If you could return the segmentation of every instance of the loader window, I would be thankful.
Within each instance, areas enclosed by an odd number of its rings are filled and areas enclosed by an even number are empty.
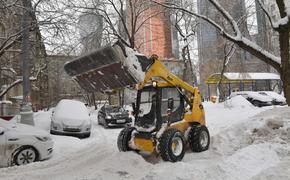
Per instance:
[[[141,93],[140,100],[138,116],[138,120],[137,124],[141,126],[147,126],[147,127],[151,126],[155,126],[156,110],[156,91],[144,91]]]
[[[174,88],[170,87],[171,88],[163,88],[162,91],[162,95],[161,112],[162,118],[164,122],[168,120],[168,111],[167,113],[168,107],[168,100],[169,98],[173,98],[174,102],[174,104],[170,118],[171,123],[172,122],[175,122],[181,120],[183,114],[184,106],[183,100],[180,96],[179,92],[178,91],[174,86]]]

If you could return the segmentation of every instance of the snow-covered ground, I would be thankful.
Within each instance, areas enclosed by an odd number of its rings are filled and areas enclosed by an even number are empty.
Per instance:
[[[143,157],[133,152],[119,152],[116,143],[117,138],[120,128],[105,129],[97,124],[96,114],[92,115],[93,123],[92,134],[90,138],[84,139],[62,136],[52,136],[55,142],[54,155],[50,160],[39,162],[24,166],[4,168],[0,169],[0,179],[39,179],[43,180],[48,179],[125,179],[140,179],[144,180],[161,179],[171,180],[182,179],[260,179],[290,179],[290,107],[272,107],[258,108],[253,106],[241,97],[236,97],[224,103],[218,104],[204,103],[206,114],[207,125],[211,134],[211,145],[209,150],[201,153],[193,153],[188,150],[184,157],[183,161],[175,163],[163,162],[160,158],[150,157]],[[48,131],[49,127],[50,112],[39,112],[35,114],[36,125]]]

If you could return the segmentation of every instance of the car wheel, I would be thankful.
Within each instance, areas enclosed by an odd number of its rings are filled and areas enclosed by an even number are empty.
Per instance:
[[[31,163],[36,161],[38,157],[38,153],[37,152],[34,148],[26,146],[25,146],[23,147],[22,147],[18,150],[13,159],[14,163],[14,164],[19,165],[23,165]]]
[[[136,128],[132,127],[125,127],[120,133],[117,140],[117,144],[119,151],[124,152],[132,150],[129,146],[129,142],[131,139],[131,137],[133,130]]]
[[[188,136],[188,142],[190,147],[193,152],[201,152],[207,150],[209,147],[210,141],[210,137],[209,132],[206,126],[193,126],[190,130]]]
[[[169,161],[173,162],[180,161],[183,159],[185,152],[185,142],[184,137],[180,131],[176,129],[167,129],[162,135],[160,140],[159,147],[160,154],[163,160],[165,161]]]

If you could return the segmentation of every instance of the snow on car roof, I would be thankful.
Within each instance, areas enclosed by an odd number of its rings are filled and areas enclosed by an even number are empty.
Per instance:
[[[88,116],[88,111],[86,107],[82,102],[74,100],[62,99],[58,104],[55,109],[55,113],[57,116],[64,117],[71,117],[83,119],[81,118],[87,118]]]

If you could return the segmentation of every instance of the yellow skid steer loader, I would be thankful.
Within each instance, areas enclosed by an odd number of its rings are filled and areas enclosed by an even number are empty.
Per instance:
[[[185,148],[187,144],[193,152],[200,152],[209,149],[210,139],[209,131],[206,126],[204,109],[201,100],[200,92],[197,87],[193,87],[170,72],[154,54],[150,59],[125,46],[121,43],[117,41],[113,46],[109,46],[65,64],[65,71],[74,78],[79,83],[81,87],[90,92],[99,91],[105,92],[120,88],[137,84],[137,93],[136,102],[132,104],[135,122],[132,126],[123,128],[118,136],[117,145],[120,151],[142,151],[152,153],[154,152],[160,154],[163,160],[174,162],[182,160],[185,153]]]

